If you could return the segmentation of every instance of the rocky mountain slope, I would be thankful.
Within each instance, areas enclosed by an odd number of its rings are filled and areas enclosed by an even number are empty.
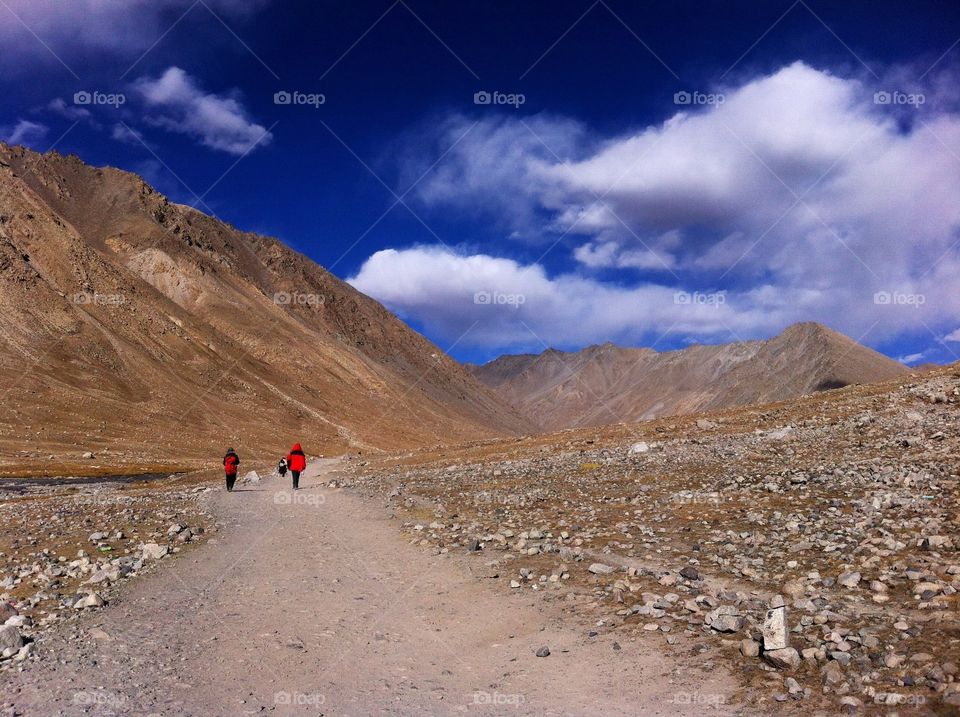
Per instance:
[[[482,435],[510,434],[527,428],[527,422],[476,382],[460,365],[376,303],[275,239],[241,231],[191,208],[173,203],[136,176],[113,168],[92,168],[77,158],[0,145],[0,448],[4,464],[23,470],[44,470],[52,457],[61,466],[91,451],[96,457],[90,467],[136,462],[139,468],[219,455],[229,443],[243,451],[274,455],[300,439],[309,452],[421,445]]]
[[[665,416],[783,400],[822,390],[889,379],[907,373],[910,369],[818,323],[795,324],[773,339],[712,346],[696,345],[677,351],[660,352],[646,348],[621,348],[608,343],[571,353],[550,349],[538,355],[506,355],[482,366],[469,366],[474,375],[538,424],[547,430],[645,420]]]

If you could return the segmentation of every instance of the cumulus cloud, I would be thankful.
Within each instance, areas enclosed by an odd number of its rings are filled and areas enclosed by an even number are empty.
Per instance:
[[[42,124],[27,120],[20,119],[13,127],[0,127],[0,134],[7,143],[13,145],[25,145],[36,148],[35,145],[45,139],[49,128]]]
[[[158,78],[142,78],[135,83],[136,89],[151,113],[145,120],[167,130],[191,136],[199,140],[204,146],[236,155],[244,154],[256,146],[268,144],[273,136],[266,128],[250,119],[247,111],[235,96],[227,96],[204,92],[193,78],[179,67],[170,67]]]
[[[791,314],[784,308],[790,304],[801,306],[810,299],[801,295],[785,296],[762,290],[736,296],[710,291],[684,291],[648,282],[631,288],[616,287],[571,273],[551,277],[542,266],[481,254],[459,253],[444,247],[422,247],[382,250],[372,255],[348,282],[361,291],[375,297],[403,317],[416,320],[433,335],[451,344],[502,349],[542,350],[546,345],[563,347],[615,340],[627,343],[651,343],[668,333],[673,338],[690,334],[727,340],[776,331]]]
[[[70,61],[79,52],[90,50],[128,52],[146,49],[185,12],[209,15],[202,5],[196,5],[192,0],[47,0],[5,0],[0,9],[0,40],[5,50],[2,56],[11,61],[2,63],[10,70],[29,67],[25,59],[55,62],[57,57]],[[204,0],[214,12],[229,18],[244,17],[264,4],[266,0]]]
[[[416,190],[418,202],[429,208],[473,208],[511,223],[509,236],[527,237],[536,232],[562,240],[554,251],[570,251],[586,276],[602,268],[622,271],[624,282],[692,290],[703,285],[727,289],[733,302],[726,307],[757,316],[757,327],[771,322],[742,301],[752,299],[782,318],[825,320],[857,338],[866,331],[874,341],[926,325],[940,328],[960,312],[960,160],[960,113],[942,74],[920,88],[900,85],[901,92],[927,92],[922,107],[896,107],[874,101],[875,92],[894,90],[899,85],[841,76],[798,62],[723,91],[725,103],[676,112],[664,122],[615,137],[599,137],[576,122],[547,117],[485,119],[474,125],[468,118],[454,118],[441,128],[440,147],[447,147],[468,128],[473,127]]]
[[[943,340],[949,342],[960,343],[960,327],[945,336]]]

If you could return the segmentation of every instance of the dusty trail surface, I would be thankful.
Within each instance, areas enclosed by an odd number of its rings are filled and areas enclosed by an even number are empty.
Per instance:
[[[215,493],[211,507],[227,524],[214,540],[135,582],[109,606],[42,642],[42,660],[23,673],[3,675],[3,701],[23,715],[84,714],[189,715],[296,714],[326,715],[411,714],[625,715],[724,714],[728,708],[711,704],[734,691],[727,675],[715,671],[705,683],[701,674],[656,653],[651,646],[627,640],[616,650],[612,635],[588,636],[589,625],[560,624],[558,610],[484,584],[457,558],[435,555],[407,543],[383,509],[350,493],[324,487],[334,462],[318,461],[308,466],[298,493],[289,492],[289,481],[272,477],[231,494]],[[546,658],[534,654],[545,645],[551,650]]]

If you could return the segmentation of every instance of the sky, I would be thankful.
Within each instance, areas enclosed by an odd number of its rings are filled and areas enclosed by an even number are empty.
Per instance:
[[[309,0],[0,0],[0,140],[134,171],[169,196],[242,228],[278,237],[389,308],[457,359],[482,362],[504,353],[573,349],[605,342],[662,349],[770,337],[796,321],[819,321],[907,364],[960,361],[960,6],[952,0],[826,2],[822,0],[533,1]]]

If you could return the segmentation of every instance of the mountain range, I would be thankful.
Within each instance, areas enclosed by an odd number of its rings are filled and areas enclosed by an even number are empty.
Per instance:
[[[773,339],[662,352],[603,344],[575,352],[547,351],[538,355],[503,356],[483,366],[461,365],[380,305],[278,240],[240,230],[188,206],[174,203],[129,171],[89,166],[76,157],[0,145],[0,470],[43,471],[53,457],[59,463],[91,453],[106,464],[167,465],[211,460],[229,444],[256,455],[278,455],[297,440],[314,453],[404,448],[580,426],[621,422],[789,398],[809,392],[896,377],[909,369],[819,324],[797,324]]]
[[[570,353],[551,349],[539,354],[507,355],[481,366],[469,367],[475,376],[544,430],[646,420],[668,415],[692,413],[749,404],[779,401],[822,390],[895,378],[911,369],[818,323],[794,324],[772,339],[716,345],[694,345],[681,350],[660,352],[647,348],[621,348],[609,343]]]

